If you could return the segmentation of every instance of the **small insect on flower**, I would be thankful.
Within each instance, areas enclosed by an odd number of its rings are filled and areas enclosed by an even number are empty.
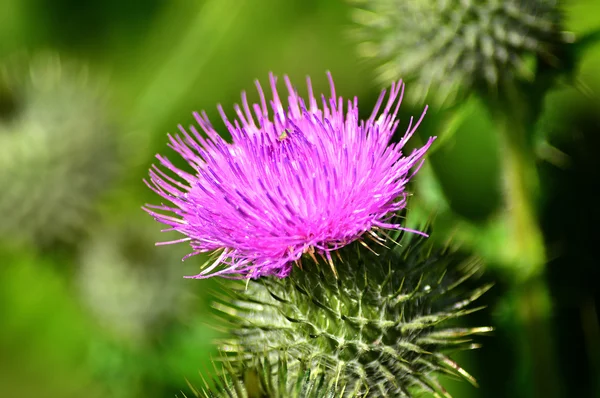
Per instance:
[[[327,99],[323,94],[319,106],[308,77],[308,100],[302,100],[286,75],[284,79],[287,89],[287,107],[280,99],[276,86],[277,78],[270,74],[272,97],[270,102],[271,116],[262,87],[256,82],[261,104],[249,105],[246,94],[242,92],[242,106],[235,105],[236,120],[230,122],[220,105],[219,111],[232,138],[232,142],[225,141],[215,130],[204,113],[193,115],[205,136],[193,125],[187,130],[180,126],[181,135],[169,136],[169,146],[181,155],[195,171],[191,174],[176,167],[165,157],[157,155],[161,168],[154,165],[150,171],[149,187],[171,203],[167,205],[147,205],[144,209],[158,221],[169,226],[168,231],[178,231],[186,237],[170,243],[189,241],[193,250],[190,255],[214,251],[214,257],[194,279],[218,275],[233,278],[256,278],[267,275],[286,277],[305,253],[320,256],[333,266],[331,253],[363,236],[387,229],[404,230],[402,225],[391,222],[394,215],[405,207],[407,198],[406,184],[421,165],[425,154],[435,138],[430,138],[425,145],[407,156],[401,151],[424,117],[425,111],[415,124],[411,118],[406,135],[398,142],[390,142],[398,124],[397,115],[404,91],[403,82],[393,83],[385,106],[385,89],[381,94],[371,115],[366,121],[358,121],[358,98],[348,101],[344,111],[344,100],[336,95],[332,77],[328,74],[331,92]]]

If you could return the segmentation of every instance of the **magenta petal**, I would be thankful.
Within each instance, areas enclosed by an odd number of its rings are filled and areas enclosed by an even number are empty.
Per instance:
[[[415,131],[424,116],[411,126],[399,143],[389,143],[398,124],[397,114],[405,86],[401,81],[393,84],[387,102],[383,91],[370,118],[365,121],[358,121],[358,100],[348,101],[344,112],[344,99],[335,97],[335,88],[330,74],[331,98],[323,97],[319,107],[308,78],[309,94],[308,101],[301,99],[285,75],[287,105],[282,104],[276,88],[276,78],[271,74],[270,79],[273,98],[268,103],[259,84],[260,104],[249,105],[243,93],[241,106],[235,106],[237,118],[231,123],[219,109],[233,140],[232,144],[224,141],[213,128],[205,114],[196,114],[196,119],[206,136],[202,137],[194,127],[190,127],[191,134],[183,129],[180,136],[169,136],[170,146],[182,156],[195,171],[195,175],[178,169],[165,157],[157,156],[163,169],[152,167],[148,186],[172,204],[146,207],[147,211],[157,220],[185,236],[181,241],[190,241],[194,254],[222,250],[222,254],[198,275],[190,278],[204,278],[217,275],[238,278],[255,278],[266,275],[288,276],[294,262],[309,250],[326,255],[356,240],[374,227],[407,230],[400,225],[387,223],[391,215],[403,209],[406,202],[405,185],[422,164],[422,159],[434,138],[408,156],[403,156],[402,148]]]

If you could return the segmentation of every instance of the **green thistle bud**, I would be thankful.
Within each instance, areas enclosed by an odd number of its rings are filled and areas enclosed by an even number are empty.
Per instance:
[[[72,63],[61,61],[56,54],[41,54],[31,58],[19,57],[11,59],[0,65],[0,186],[2,190],[0,197],[0,238],[31,238],[40,243],[71,237],[74,231],[83,224],[95,199],[107,186],[114,176],[116,151],[114,129],[106,114],[106,99],[99,84],[92,84],[87,69]]]
[[[421,99],[431,91],[436,92],[431,100],[452,102],[462,93],[475,89],[495,92],[509,81],[531,81],[535,74],[531,61],[556,66],[558,51],[566,39],[560,28],[561,16],[556,0],[381,0],[369,1],[355,0],[359,5],[353,16],[359,27],[355,33],[360,42],[359,51],[364,57],[375,59],[380,66],[378,70],[382,83],[401,78],[418,82],[417,87],[411,85],[411,93]]]
[[[244,284],[228,282],[215,305],[232,329],[232,337],[221,342],[221,349],[228,354],[224,359],[239,367],[260,355],[266,355],[274,364],[282,353],[290,358],[287,368],[288,378],[296,380],[306,368],[322,373],[326,383],[333,380],[338,394],[348,396],[412,397],[415,392],[427,391],[442,396],[449,396],[437,379],[438,374],[455,375],[475,383],[474,379],[446,355],[449,351],[476,348],[469,336],[489,331],[489,328],[459,328],[451,321],[477,310],[469,305],[484,293],[489,285],[470,292],[463,283],[478,272],[479,262],[448,248],[436,250],[425,238],[412,234],[404,236],[400,246],[393,250],[384,250],[378,255],[366,249],[358,242],[339,250],[340,261],[335,261],[336,277],[330,266],[307,261],[302,261],[302,270],[296,267],[288,278],[267,277]]]
[[[192,302],[194,296],[184,287],[184,280],[181,276],[181,252],[174,246],[159,251],[148,250],[147,241],[157,240],[156,233],[151,232],[145,221],[139,220],[130,224],[114,225],[94,230],[89,238],[82,246],[76,276],[80,298],[100,325],[108,332],[116,337],[138,343],[144,341],[158,332],[180,313],[177,309],[187,308]]]

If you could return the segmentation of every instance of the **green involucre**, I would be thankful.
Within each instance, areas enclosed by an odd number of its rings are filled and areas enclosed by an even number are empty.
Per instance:
[[[336,385],[335,380],[326,380],[324,373],[316,369],[301,367],[292,372],[288,372],[289,359],[283,353],[273,364],[264,356],[260,355],[245,363],[242,369],[237,370],[228,362],[224,362],[221,368],[210,381],[205,380],[204,386],[198,388],[190,386],[195,396],[201,398],[320,398],[336,398],[343,395],[343,385]]]
[[[438,380],[440,373],[458,376],[475,383],[474,379],[447,356],[450,351],[476,348],[469,338],[475,334],[489,332],[490,328],[461,328],[451,321],[477,310],[470,305],[490,287],[468,289],[465,282],[478,272],[480,262],[447,248],[435,249],[426,239],[413,234],[404,238],[394,250],[382,249],[378,257],[357,242],[341,250],[340,255],[345,261],[334,261],[338,278],[327,265],[303,260],[302,270],[296,267],[289,278],[264,278],[246,283],[226,282],[215,305],[231,330],[231,337],[221,342],[220,347],[226,354],[222,359],[239,371],[258,357],[264,356],[274,365],[283,354],[287,359],[287,381],[295,382],[307,368],[325,378],[324,386],[333,383],[336,396],[411,397],[416,393],[426,391],[442,396],[449,396]]]

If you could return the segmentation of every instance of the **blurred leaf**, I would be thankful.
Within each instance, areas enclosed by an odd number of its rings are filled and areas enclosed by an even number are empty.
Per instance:
[[[131,43],[135,37],[145,31],[166,2],[159,0],[129,0],[124,2],[119,0],[89,1],[67,0],[30,0],[36,15],[36,21],[42,28],[47,39],[53,47],[75,49],[92,56],[102,51],[114,36],[119,37],[121,42]]]
[[[600,46],[598,42],[598,37],[600,30],[600,2],[593,0],[579,0],[571,3],[565,8],[566,20],[566,29],[573,31],[578,39],[575,45],[576,50],[575,54],[576,58],[575,73],[576,78],[589,85],[600,87],[600,76],[598,73],[598,67],[600,64]]]
[[[55,270],[65,265],[54,264],[49,260],[39,257],[29,248],[20,249],[0,249],[0,310],[2,314],[2,328],[0,328],[0,350],[4,353],[0,358],[0,389],[3,396],[16,394],[21,397],[79,397],[83,395],[90,397],[103,396],[100,386],[94,384],[87,368],[81,366],[86,356],[87,342],[92,334],[89,326],[83,313],[72,296],[64,280]]]
[[[489,217],[498,207],[500,203],[499,178],[499,164],[497,148],[497,140],[495,136],[495,126],[490,117],[483,102],[475,96],[471,97],[446,118],[440,128],[440,143],[436,143],[435,152],[430,158],[431,162],[449,205],[454,211],[472,221],[482,221]]]
[[[600,27],[593,31],[587,33],[583,35],[579,38],[577,40],[573,45],[573,51],[576,55],[576,59],[581,59],[586,51],[587,51],[597,44],[600,44]]]

